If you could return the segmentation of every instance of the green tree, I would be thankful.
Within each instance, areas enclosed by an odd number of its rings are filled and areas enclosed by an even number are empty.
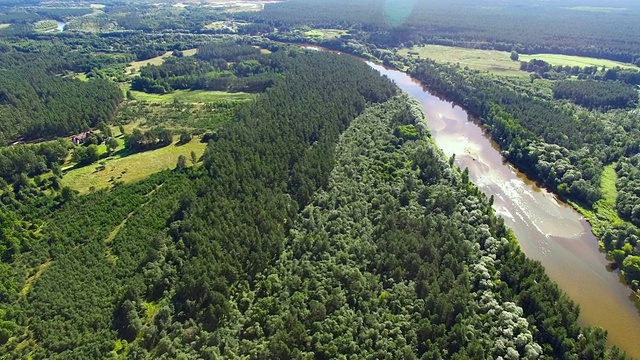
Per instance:
[[[187,160],[185,156],[184,155],[180,155],[178,158],[177,162],[176,169],[181,170],[183,170],[187,168]]]
[[[115,138],[111,137],[106,141],[106,145],[108,149],[109,153],[112,153],[117,147],[118,149],[119,144],[117,140]]]
[[[640,280],[640,256],[635,256],[631,255],[627,256],[623,262],[623,269],[627,278],[632,281],[635,280]]]
[[[95,162],[100,158],[99,153],[97,145],[93,144],[86,147],[82,146],[77,147],[74,151],[72,155],[72,161],[76,163],[81,166],[88,165]]]
[[[186,131],[182,131],[180,134],[179,144],[185,144],[191,141],[192,139],[192,137],[190,133]]]
[[[67,186],[66,186],[62,188],[61,195],[64,201],[68,201],[72,200],[75,196],[77,192],[77,191],[74,190]]]
[[[510,55],[510,59],[513,61],[518,61],[519,59],[519,54],[514,50],[513,50]]]

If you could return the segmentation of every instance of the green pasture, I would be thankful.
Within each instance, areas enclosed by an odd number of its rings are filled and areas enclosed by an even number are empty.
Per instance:
[[[234,93],[219,91],[193,90],[177,90],[167,94],[150,94],[138,91],[131,91],[133,98],[137,100],[151,102],[158,102],[171,103],[175,101],[187,103],[205,103],[226,100],[246,100],[252,98],[252,94],[241,92]]]
[[[160,65],[164,62],[166,58],[172,56],[173,51],[168,51],[161,55],[150,59],[139,61],[129,63],[131,64],[126,69],[127,73],[131,73],[132,74],[138,72],[141,67],[148,65]],[[186,56],[194,56],[198,49],[188,49],[181,52]]]
[[[111,187],[116,182],[130,183],[141,180],[162,170],[175,168],[179,156],[184,155],[188,160],[192,151],[199,157],[203,154],[206,144],[200,142],[200,137],[194,137],[189,143],[182,145],[177,145],[177,135],[173,144],[159,149],[122,156],[116,155],[111,158],[101,160],[97,163],[68,171],[63,177],[62,184],[82,193],[86,193],[92,189],[99,189]],[[190,159],[187,164],[191,165]]]
[[[578,66],[582,67],[593,66],[612,68],[617,66],[623,68],[629,68],[638,69],[636,66],[610,60],[573,56],[553,54],[535,54],[529,55],[519,54],[519,61],[514,61],[510,59],[510,52],[491,50],[473,49],[458,47],[435,45],[427,45],[423,46],[415,46],[411,48],[402,48],[398,50],[399,55],[424,58],[430,58],[438,62],[458,63],[469,68],[504,75],[522,76],[529,74],[519,70],[520,66],[520,61],[529,61],[533,59],[537,59],[545,61],[555,66]]]
[[[332,29],[313,29],[304,32],[304,35],[308,37],[324,39],[330,39],[337,38],[348,33],[348,30]]]

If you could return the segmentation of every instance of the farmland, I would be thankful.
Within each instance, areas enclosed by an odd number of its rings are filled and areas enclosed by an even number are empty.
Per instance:
[[[534,59],[543,60],[555,66],[578,66],[582,67],[591,66],[605,67],[609,68],[618,66],[624,68],[638,68],[633,65],[622,63],[610,60],[573,56],[553,54],[535,54],[529,55],[519,54],[519,61],[511,61],[509,52],[492,50],[472,49],[467,48],[436,45],[426,45],[424,46],[415,46],[411,48],[403,48],[398,51],[400,55],[424,58],[430,58],[438,62],[458,63],[463,66],[482,71],[486,71],[497,74],[518,76],[527,75],[527,73],[520,70],[520,61],[528,61]]]

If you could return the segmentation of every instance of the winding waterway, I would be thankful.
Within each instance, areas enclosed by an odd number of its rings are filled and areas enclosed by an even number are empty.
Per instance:
[[[456,164],[461,168],[468,168],[470,178],[485,194],[494,196],[494,209],[514,232],[524,253],[543,264],[548,274],[581,308],[580,320],[582,324],[602,327],[608,331],[610,344],[615,344],[632,356],[640,359],[640,337],[637,332],[640,327],[640,317],[633,301],[632,291],[620,283],[618,274],[607,270],[608,262],[602,253],[588,223],[572,208],[556,199],[551,193],[538,187],[504,160],[496,144],[491,141],[478,124],[472,121],[465,110],[432,94],[418,82],[403,72],[388,69],[372,63],[367,64],[393,80],[399,87],[422,103],[433,138],[447,156],[456,155]]]

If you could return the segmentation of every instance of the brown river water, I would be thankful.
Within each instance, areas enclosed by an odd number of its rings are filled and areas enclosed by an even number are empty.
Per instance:
[[[581,215],[546,190],[539,187],[503,159],[497,145],[491,141],[478,124],[473,121],[465,110],[431,93],[418,82],[405,73],[388,69],[372,63],[367,64],[390,78],[403,90],[422,103],[432,135],[438,145],[447,156],[456,155],[456,165],[463,169],[468,167],[470,179],[486,194],[494,196],[494,209],[514,232],[522,249],[528,257],[540,261],[544,266],[548,274],[581,308],[580,320],[583,325],[600,326],[608,331],[609,343],[618,346],[633,357],[640,358],[640,314],[635,305],[633,292],[620,282],[619,275],[607,269],[608,262],[599,247],[589,225]]]

